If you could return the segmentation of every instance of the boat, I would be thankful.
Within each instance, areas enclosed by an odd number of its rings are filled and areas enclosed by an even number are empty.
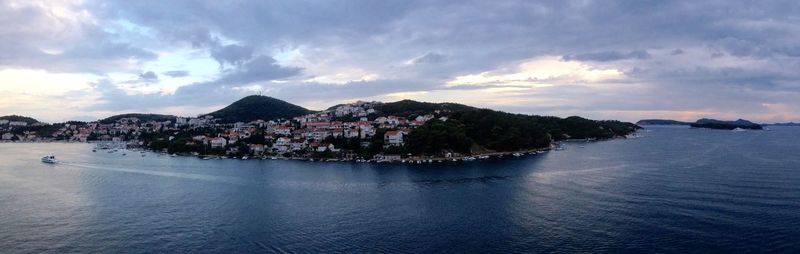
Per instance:
[[[516,157],[519,157],[523,155],[522,153],[517,152],[512,154],[512,155]]]
[[[250,158],[248,156],[244,156],[240,159],[243,160],[247,160]]]
[[[48,163],[53,164],[58,163],[58,161],[55,157],[54,155],[47,155],[43,157],[42,156],[41,161],[44,163]]]
[[[731,131],[738,132],[742,132],[746,131],[745,129],[737,127],[738,128],[736,128]]]

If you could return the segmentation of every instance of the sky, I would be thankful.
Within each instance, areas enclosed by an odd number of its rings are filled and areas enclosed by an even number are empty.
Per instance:
[[[435,102],[452,102],[518,113],[633,121],[645,118],[692,120],[704,117],[724,119],[743,118],[760,122],[800,121],[800,2],[715,0],[703,1],[589,1],[414,1],[374,0],[336,1],[259,1],[37,0],[0,0],[0,115],[16,114],[34,117],[42,121],[93,120],[120,113],[141,112],[192,116],[217,110],[246,95],[263,94],[313,109],[324,109],[335,104],[363,100],[395,101],[405,99]]]

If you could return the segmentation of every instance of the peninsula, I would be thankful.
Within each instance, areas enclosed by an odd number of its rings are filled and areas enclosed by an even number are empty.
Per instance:
[[[44,124],[29,118],[12,117],[15,121],[0,122],[0,132],[4,141],[50,141],[95,142],[101,147],[119,146],[141,148],[166,153],[216,157],[259,158],[274,157],[339,160],[397,160],[409,158],[454,158],[493,154],[527,152],[548,149],[557,142],[570,139],[597,140],[624,137],[641,128],[637,125],[625,122],[592,120],[574,116],[565,118],[516,114],[452,103],[431,103],[408,100],[387,103],[374,101],[368,102],[361,101],[333,106],[325,110],[315,111],[267,96],[248,96],[218,111],[193,117],[150,114],[127,114],[114,116],[94,122],[69,122],[53,124]]]

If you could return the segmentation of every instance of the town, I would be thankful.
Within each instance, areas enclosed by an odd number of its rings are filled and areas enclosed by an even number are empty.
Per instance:
[[[432,120],[447,121],[449,110],[436,110],[431,113],[406,116],[378,116],[374,107],[382,102],[358,102],[338,105],[330,109],[286,119],[268,120],[257,120],[249,122],[223,123],[208,114],[195,117],[183,117],[152,119],[146,117],[121,117],[112,122],[71,122],[55,125],[51,133],[29,130],[14,135],[13,130],[21,128],[30,128],[29,123],[21,121],[0,121],[0,130],[4,142],[40,142],[55,141],[96,143],[96,149],[148,149],[165,154],[194,155],[209,159],[218,158],[280,158],[342,160],[370,160],[391,161],[404,159],[410,154],[402,155],[407,135],[414,129]],[[441,155],[447,159],[464,156],[455,152],[448,152]],[[31,124],[44,126],[41,122]]]

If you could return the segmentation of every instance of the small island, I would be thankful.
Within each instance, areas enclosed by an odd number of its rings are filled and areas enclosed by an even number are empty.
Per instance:
[[[760,130],[764,128],[759,124],[757,124],[747,120],[739,119],[735,121],[722,121],[720,120],[703,118],[690,125],[691,127],[696,128],[706,128],[715,129],[732,130],[739,129],[743,130],[747,129],[754,130]]]

